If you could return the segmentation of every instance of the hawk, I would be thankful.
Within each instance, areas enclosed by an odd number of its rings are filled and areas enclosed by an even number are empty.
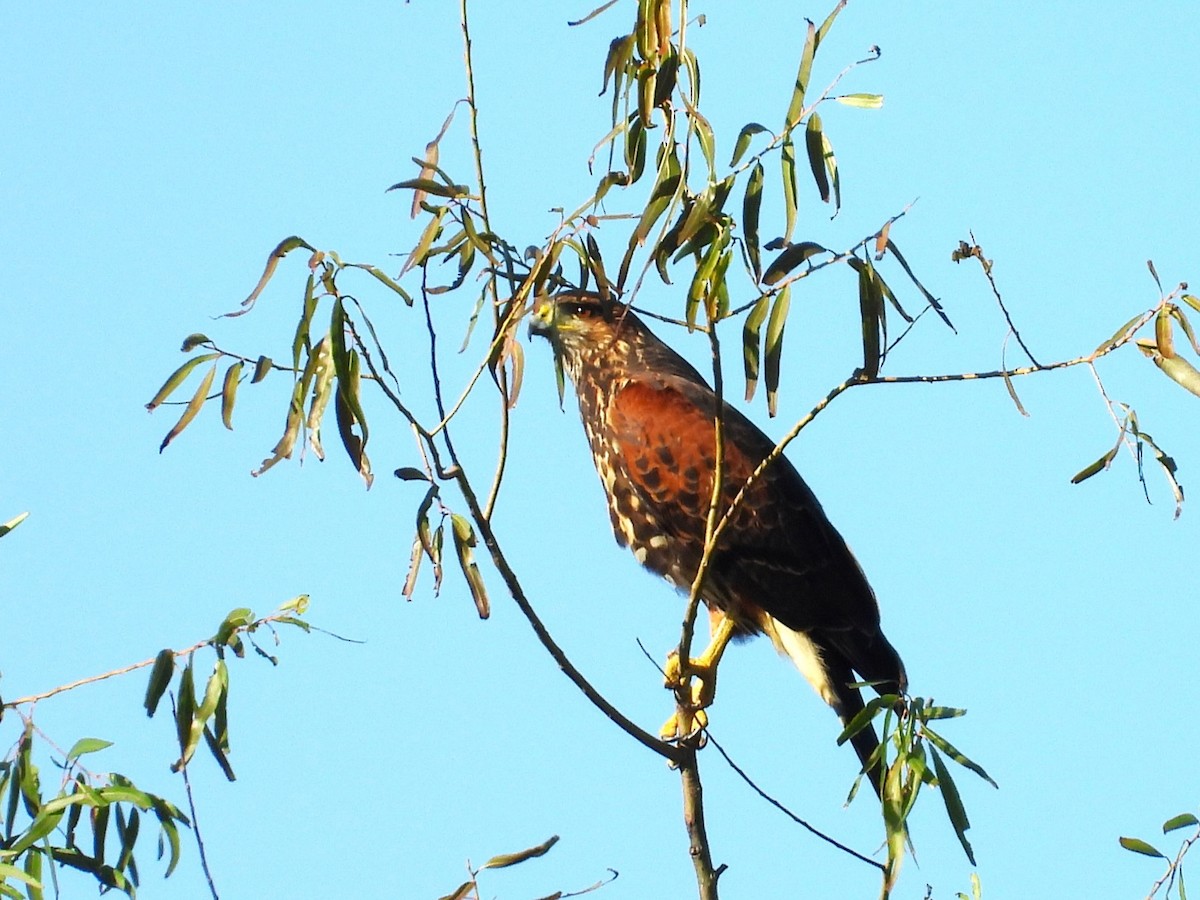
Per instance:
[[[584,428],[605,490],[615,538],[644,566],[684,591],[690,589],[702,557],[716,465],[716,395],[698,371],[661,340],[625,305],[589,292],[567,291],[537,302],[530,330],[549,339],[575,387]],[[714,550],[700,596],[713,618],[713,643],[699,659],[688,662],[685,673],[710,678],[696,705],[711,703],[716,664],[729,640],[764,633],[795,665],[845,725],[865,706],[855,681],[869,681],[880,694],[903,692],[907,680],[900,657],[881,631],[879,607],[862,569],[793,465],[781,455],[755,479]],[[775,443],[731,405],[721,404],[724,454],[722,505],[726,509],[760,463],[772,452]],[[878,794],[881,782],[878,766],[868,765],[879,740],[870,725],[850,739]]]

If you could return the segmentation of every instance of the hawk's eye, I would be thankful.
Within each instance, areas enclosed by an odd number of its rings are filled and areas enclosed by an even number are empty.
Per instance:
[[[560,304],[560,308],[570,317],[586,318],[597,314],[600,311],[596,304],[578,301],[567,301]]]

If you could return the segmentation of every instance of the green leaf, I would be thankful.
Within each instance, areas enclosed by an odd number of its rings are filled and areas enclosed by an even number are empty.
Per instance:
[[[779,383],[782,346],[785,326],[790,303],[791,285],[786,285],[779,293],[771,310],[767,328],[765,344],[766,359],[765,364],[765,382],[769,415],[773,417],[777,410],[777,394]]]
[[[470,880],[460,885],[456,890],[449,894],[443,896],[438,900],[465,900],[471,892],[476,886],[476,881]]]
[[[1127,837],[1119,837],[1119,845],[1130,851],[1140,854],[1156,858],[1167,859],[1167,857],[1148,843],[1140,839]]]
[[[1166,834],[1172,831],[1187,827],[1200,825],[1200,821],[1193,813],[1182,813],[1171,818],[1163,824],[1163,833]]]
[[[29,512],[23,512],[8,521],[0,525],[0,537],[6,535],[22,523],[29,516]]]
[[[50,812],[39,811],[24,834],[20,835],[10,847],[6,848],[6,852],[12,859],[19,856],[51,833],[55,829],[62,818],[63,812],[59,810]]]
[[[475,561],[472,548],[477,544],[473,528],[469,520],[459,514],[452,514],[452,530],[457,556],[480,618],[485,620],[490,614],[490,606],[482,576]]]
[[[481,866],[481,870],[503,868],[520,863],[532,858],[540,857],[550,850],[559,840],[559,836],[555,835],[538,845],[518,852],[494,856]]]
[[[194,752],[195,746],[191,740],[192,726],[195,710],[195,691],[192,659],[189,655],[189,660],[181,676],[179,692],[176,702],[176,724],[177,738],[181,752],[180,758],[172,767],[172,771],[177,771],[186,765]]]
[[[146,406],[147,411],[152,411],[164,402],[183,382],[195,367],[203,363],[219,358],[221,354],[214,352],[200,355],[188,360],[173,372],[152,399]]]
[[[395,470],[394,476],[402,480],[409,481],[420,481],[429,482],[429,477],[423,470],[413,467],[402,467]]]
[[[864,262],[858,270],[861,326],[864,358],[862,374],[870,380],[878,376],[882,358],[881,336],[884,330],[884,311],[882,290],[873,266],[868,262]]]
[[[937,751],[931,745],[930,754],[947,813],[965,854],[972,865],[976,864],[972,848],[965,834],[971,826],[957,788],[948,770]]]
[[[760,253],[759,227],[764,171],[761,162],[756,162],[748,179],[744,198],[742,223],[744,235],[744,240],[752,271],[757,281],[762,275]]]
[[[1156,366],[1173,381],[1195,395],[1200,396],[1200,372],[1185,359],[1179,356],[1167,357],[1160,354],[1156,354],[1151,357]]]
[[[765,127],[757,123],[752,122],[745,125],[740,131],[735,143],[732,157],[729,164],[730,167],[735,167],[750,146],[752,136],[767,131]]]
[[[243,368],[243,363],[239,361],[231,365],[227,371],[224,379],[222,391],[222,407],[221,412],[223,424],[228,430],[232,430],[232,417],[240,375]]]
[[[785,229],[783,237],[784,241],[790,241],[794,228],[798,209],[796,175],[795,150],[790,133],[783,141],[781,147],[781,170],[783,194],[785,206]]]
[[[763,283],[769,286],[776,284],[792,271],[812,257],[820,253],[828,252],[824,247],[814,242],[805,241],[793,244],[785,248],[768,267],[762,278]]]
[[[112,746],[112,742],[100,739],[92,738],[82,738],[77,741],[68,753],[66,759],[68,764],[85,754],[90,753],[97,752],[106,748]]]
[[[15,879],[40,890],[42,885],[39,880],[22,870],[12,865],[5,863],[0,863],[0,879]],[[19,896],[19,894],[14,893],[13,896]]]
[[[765,295],[759,297],[745,321],[743,329],[743,355],[746,386],[745,393],[746,403],[752,400],[758,382],[761,350],[761,328],[766,318],[769,308],[769,297]]]
[[[189,402],[180,418],[168,433],[160,445],[158,452],[162,453],[166,448],[194,419],[206,400],[213,383],[217,368],[215,363],[202,380],[192,398]]]
[[[822,202],[830,202],[830,186],[826,168],[822,123],[820,116],[815,112],[809,116],[805,132],[805,142],[807,155],[811,171]]]
[[[272,359],[264,355],[260,355],[256,363],[254,371],[251,379],[251,383],[257,383],[262,381],[270,371],[273,365]]]
[[[998,785],[986,772],[983,768],[968,758],[944,738],[927,727],[922,732],[937,748],[960,765],[970,770],[993,786],[998,789]]]
[[[205,335],[201,333],[192,333],[182,341],[181,352],[185,353],[190,352],[198,346],[205,343],[209,343],[210,339]]]
[[[882,107],[884,99],[882,95],[867,93],[854,93],[852,94],[837,96],[833,98],[838,102],[851,107],[867,109],[878,109]]]
[[[435,180],[427,178],[415,178],[399,182],[385,189],[389,191],[401,189],[408,189],[436,196],[453,199],[470,196],[470,190],[468,186],[460,184],[453,184],[447,185]]]
[[[293,250],[299,247],[303,247],[314,253],[318,251],[298,236],[290,236],[279,243],[269,256],[263,273],[255,287],[250,294],[241,304],[242,309],[234,312],[224,314],[224,317],[234,317],[242,315],[250,310],[274,273],[280,260]]]
[[[1119,440],[1116,445],[1108,451],[1101,457],[1089,465],[1072,477],[1071,484],[1078,484],[1091,477],[1110,466],[1113,460],[1119,451],[1121,444]]]
[[[818,41],[815,24],[811,20],[807,20],[807,32],[792,96],[790,101],[785,120],[785,130],[789,130],[798,124],[803,114],[804,108],[804,100],[811,76],[811,71]]]

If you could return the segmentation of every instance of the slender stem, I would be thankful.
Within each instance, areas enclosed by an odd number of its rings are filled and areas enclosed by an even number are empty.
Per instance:
[[[213,900],[220,900],[211,869],[208,862],[205,845],[202,837],[187,765],[181,766],[180,771],[184,784],[189,810],[192,830],[196,840],[201,866],[205,876],[209,890]],[[171,697],[172,711],[172,718],[176,717],[175,699],[173,693]]]
[[[3,708],[13,708],[19,705],[36,703],[62,693],[90,684],[95,683],[132,672],[152,665],[158,660],[156,656],[145,660],[100,674],[91,676],[38,693],[3,702]],[[258,620],[239,630],[245,630],[295,615],[290,611],[273,614]],[[182,649],[171,651],[177,657],[185,655],[209,645],[213,639],[209,638]]]
[[[689,852],[695,869],[700,900],[718,900],[718,878],[724,867],[714,870],[706,829],[703,802],[703,793],[695,747],[689,747],[687,753],[679,762],[679,767],[683,791],[683,805],[684,819],[689,839]]]
[[[853,857],[880,870],[884,870],[884,865],[860,853],[819,830],[798,816],[754,782],[744,770],[735,763],[726,751],[712,736],[709,731],[707,740],[715,747],[726,762],[743,781],[762,798],[812,834]]]

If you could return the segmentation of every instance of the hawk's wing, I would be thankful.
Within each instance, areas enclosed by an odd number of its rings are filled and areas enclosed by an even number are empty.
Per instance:
[[[837,649],[866,680],[897,678],[900,662],[880,633],[878,606],[859,565],[797,471],[785,457],[780,457],[757,479],[719,545],[710,573],[713,591],[742,608],[757,607],[790,629],[820,635],[822,644]],[[616,450],[642,503],[671,537],[689,543],[697,561],[702,548],[715,468],[715,394],[704,384],[680,375],[666,374],[631,382],[618,392],[607,410]],[[723,410],[725,461],[723,500],[729,504],[762,459],[773,449],[774,443],[738,411],[726,404]],[[876,637],[890,651],[878,656]]]

